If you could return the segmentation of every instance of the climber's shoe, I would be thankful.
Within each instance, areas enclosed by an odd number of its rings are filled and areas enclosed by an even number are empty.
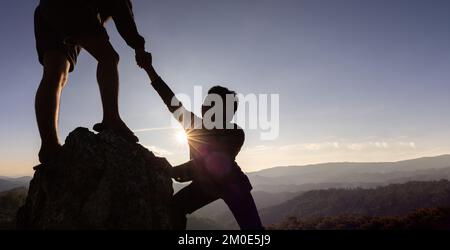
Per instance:
[[[128,141],[134,143],[136,143],[140,140],[134,134],[126,125],[125,123],[121,122],[120,123],[112,125],[107,125],[104,123],[98,123],[93,126],[93,130],[100,133],[106,130],[110,130],[122,137]]]

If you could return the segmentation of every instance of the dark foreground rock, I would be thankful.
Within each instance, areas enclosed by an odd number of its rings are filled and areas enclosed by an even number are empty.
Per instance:
[[[22,206],[25,202],[28,190],[27,187],[19,187],[6,191],[0,192],[0,230],[10,230],[15,229],[15,221],[18,208]]]
[[[67,137],[65,144],[53,163],[41,167],[37,169],[31,182],[25,205],[20,208],[17,217],[17,229],[54,229],[58,230],[97,229],[170,229],[169,203],[173,192],[172,183],[167,170],[171,165],[163,158],[155,157],[153,153],[138,144],[128,143],[113,133],[106,131],[97,135],[84,128],[78,128]]]

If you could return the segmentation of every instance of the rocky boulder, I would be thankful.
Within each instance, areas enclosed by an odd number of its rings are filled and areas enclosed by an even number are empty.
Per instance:
[[[17,217],[17,228],[22,229],[67,230],[92,229],[129,229],[133,230],[162,229],[171,229],[169,206],[173,192],[171,179],[168,172],[170,165],[164,158],[157,157],[141,145],[128,142],[110,131],[95,134],[84,128],[77,128],[67,138],[61,150],[52,163],[38,167],[30,184],[29,190],[25,205],[20,208]]]

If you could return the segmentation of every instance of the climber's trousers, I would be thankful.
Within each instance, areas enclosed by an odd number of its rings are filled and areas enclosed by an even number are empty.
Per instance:
[[[210,191],[206,192],[205,188],[193,182],[192,183],[175,194],[172,201],[172,213],[173,225],[175,230],[186,230],[186,215],[192,213],[202,207],[218,199],[223,199],[231,211],[242,230],[264,230],[253,198],[249,190],[244,190],[237,188],[229,187],[227,190],[215,193]]]

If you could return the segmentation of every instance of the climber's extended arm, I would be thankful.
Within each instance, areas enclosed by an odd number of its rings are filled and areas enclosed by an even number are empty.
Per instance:
[[[112,17],[116,25],[117,29],[119,33],[124,39],[129,46],[136,50],[144,50],[145,46],[145,41],[143,37],[138,32],[136,24],[134,20],[134,16],[131,3],[129,0],[117,0],[113,1],[109,1],[111,12]]]
[[[201,119],[193,113],[186,109],[181,102],[175,95],[168,85],[161,79],[151,64],[151,56],[149,53],[149,57],[146,62],[142,62],[143,67],[146,71],[151,81],[151,84],[157,92],[170,111],[179,122],[182,123],[184,128],[187,129],[194,128],[194,126],[201,123]]]

